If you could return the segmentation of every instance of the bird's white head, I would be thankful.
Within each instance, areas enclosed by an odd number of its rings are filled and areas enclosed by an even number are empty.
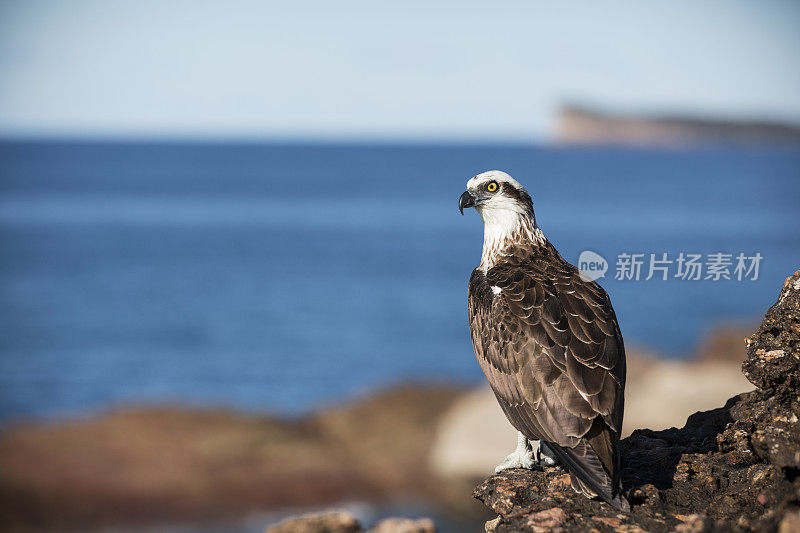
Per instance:
[[[545,239],[536,224],[531,197],[522,185],[505,172],[494,170],[479,174],[468,180],[466,190],[459,199],[459,210],[463,213],[464,208],[474,207],[484,222],[484,251],[481,266],[488,269],[497,257],[512,240],[525,239],[539,243]]]
[[[510,230],[519,223],[521,219],[527,219],[535,226],[535,221],[531,197],[522,185],[506,173],[498,170],[493,170],[479,174],[468,180],[466,190],[459,200],[459,208],[462,213],[464,208],[474,207],[481,217],[486,225],[507,226]]]

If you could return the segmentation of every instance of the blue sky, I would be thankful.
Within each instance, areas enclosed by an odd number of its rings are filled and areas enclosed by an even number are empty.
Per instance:
[[[416,139],[526,140],[547,138],[553,128],[555,114],[561,101],[579,101],[619,110],[684,112],[800,120],[800,3],[791,1],[549,2],[263,2],[23,0],[0,2],[0,135],[58,135],[209,138]]]

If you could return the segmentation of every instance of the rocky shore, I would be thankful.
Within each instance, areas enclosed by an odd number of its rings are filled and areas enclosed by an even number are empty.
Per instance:
[[[442,484],[428,473],[427,456],[441,414],[464,393],[462,388],[441,385],[397,387],[296,420],[286,420],[268,416],[176,407],[125,408],[83,420],[18,424],[0,433],[0,531],[87,530],[110,526],[132,527],[166,523],[212,524],[245,517],[248,513],[320,507],[343,501],[384,501],[409,492],[426,498]]]
[[[569,487],[568,477],[560,467],[531,471],[518,469],[489,477],[475,489],[474,496],[499,515],[485,525],[488,532],[607,531],[634,532],[775,531],[782,533],[800,531],[800,275],[799,271],[785,281],[776,303],[771,307],[757,332],[747,340],[747,358],[742,366],[743,373],[757,389],[731,398],[722,407],[693,414],[681,429],[672,428],[659,431],[637,429],[621,443],[623,487],[631,506],[630,515],[621,514],[606,504],[577,497]],[[716,376],[709,374],[705,378],[712,381]]]

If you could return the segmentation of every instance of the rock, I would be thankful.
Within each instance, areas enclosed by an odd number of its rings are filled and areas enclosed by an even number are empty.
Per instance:
[[[501,515],[493,519],[485,522],[485,532],[488,533],[493,533],[502,519]]]
[[[18,423],[0,428],[0,530],[21,529],[49,531],[68,528],[82,530],[124,525],[236,519],[256,510],[299,508],[313,509],[343,501],[384,499],[412,493],[431,500],[443,485],[430,473],[425,460],[441,415],[464,391],[459,387],[430,384],[397,386],[297,419],[285,420],[276,417],[188,407],[128,407],[82,419]],[[469,488],[460,487],[460,499],[473,504],[467,496]]]
[[[662,430],[638,429],[621,441],[623,489],[631,505],[631,513],[622,514],[603,502],[590,500],[577,495],[562,481],[565,475],[560,467],[531,470],[514,469],[488,478],[475,489],[474,496],[500,515],[492,524],[494,532],[584,530],[610,531],[693,532],[716,531],[796,531],[800,520],[800,325],[800,275],[799,271],[786,281],[777,303],[770,309],[758,331],[749,339],[743,373],[758,389],[732,397],[722,407],[692,414],[681,429],[671,428]],[[715,374],[707,374],[705,379],[715,379]]]
[[[342,512],[329,512],[302,516],[294,518],[289,518],[273,526],[267,528],[266,533],[359,533],[363,531],[359,522],[356,518],[348,513]]]
[[[706,525],[703,516],[699,514],[692,514],[685,517],[681,515],[680,517],[683,521],[682,523],[675,527],[675,533],[702,533],[704,530]]]
[[[563,509],[554,506],[553,508],[530,514],[527,518],[527,524],[533,531],[540,532],[552,531],[554,529],[559,529],[561,525],[565,523],[567,518]]]
[[[365,531],[355,517],[346,512],[334,511],[335,512],[318,513],[288,518],[277,524],[268,528],[265,533],[361,533]],[[380,521],[372,528],[367,533],[436,533],[436,527],[433,521],[428,518],[415,519],[392,517]]]
[[[369,533],[436,533],[436,527],[433,521],[428,518],[413,519],[405,518],[396,518],[395,517],[385,519],[377,523],[374,527],[369,530]]]
[[[764,397],[762,404],[750,414],[759,422],[750,435],[753,451],[764,461],[770,463],[796,477],[800,474],[800,270],[785,281],[777,302],[768,311],[760,328],[747,342],[748,358],[742,365],[743,372],[747,378],[761,390]]]
[[[800,270],[784,282],[778,301],[768,311],[758,331],[746,342],[748,357],[742,365],[744,375],[756,386],[774,396],[780,396],[783,401],[797,400],[800,389],[800,306]]]
[[[694,359],[701,361],[723,361],[735,363],[738,367],[747,357],[746,345],[742,340],[751,336],[759,324],[745,323],[727,323],[714,326],[704,334],[694,352]]]
[[[459,398],[442,417],[428,457],[428,461],[433,472],[442,478],[461,477],[476,480],[491,472],[501,459],[511,451],[516,440],[516,432],[506,419],[494,394],[488,386],[483,386]]]
[[[794,511],[787,513],[781,521],[778,528],[778,533],[797,533],[800,529],[800,511]]]

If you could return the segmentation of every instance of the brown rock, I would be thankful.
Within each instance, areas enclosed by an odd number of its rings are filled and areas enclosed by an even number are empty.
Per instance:
[[[389,495],[413,493],[425,497],[444,487],[429,472],[425,460],[440,416],[463,391],[452,386],[406,386],[392,388],[300,420],[284,420],[274,417],[213,410],[172,407],[125,408],[89,418],[18,424],[0,429],[0,532],[11,528],[49,531],[69,528],[79,530],[109,526],[226,519],[254,511],[289,507],[314,508],[349,499],[376,499]],[[468,500],[461,489],[460,500]]]
[[[705,523],[702,515],[697,514],[693,514],[683,518],[683,522],[675,527],[675,533],[702,533],[705,528]]]
[[[562,491],[567,489],[571,489],[571,484],[570,475],[566,473],[557,477],[549,484],[548,488],[552,491]]]
[[[800,511],[793,511],[787,513],[782,519],[779,524],[778,529],[778,533],[796,533],[800,532]]]
[[[725,324],[716,326],[706,333],[695,351],[694,358],[701,361],[729,361],[741,364],[747,356],[746,344],[742,340],[750,337],[757,328],[757,324]]]
[[[436,533],[436,527],[433,521],[428,518],[413,519],[392,517],[381,521],[368,531],[371,533]]]
[[[594,516],[592,519],[603,523],[609,526],[617,528],[621,524],[621,520],[617,518],[611,517],[607,517]]]
[[[500,515],[494,519],[490,520],[485,523],[485,532],[488,533],[492,533],[497,530],[496,529],[501,520],[501,519]]]
[[[266,533],[359,533],[363,531],[360,524],[356,518],[349,514],[344,512],[330,512],[303,516],[294,518],[289,518],[273,526],[267,528]]]
[[[542,470],[513,469],[491,477],[476,487],[473,495],[501,515],[493,523],[493,531],[500,533],[520,532],[573,531],[587,531],[600,528],[601,531],[609,531],[611,526],[598,519],[606,518],[614,520],[620,519],[620,524],[631,523],[610,506],[577,497],[571,489],[563,491],[549,491],[550,485],[564,475],[562,468],[555,467]]]
[[[537,533],[557,530],[566,522],[566,515],[563,509],[556,507],[531,514],[527,517],[527,524]]]

